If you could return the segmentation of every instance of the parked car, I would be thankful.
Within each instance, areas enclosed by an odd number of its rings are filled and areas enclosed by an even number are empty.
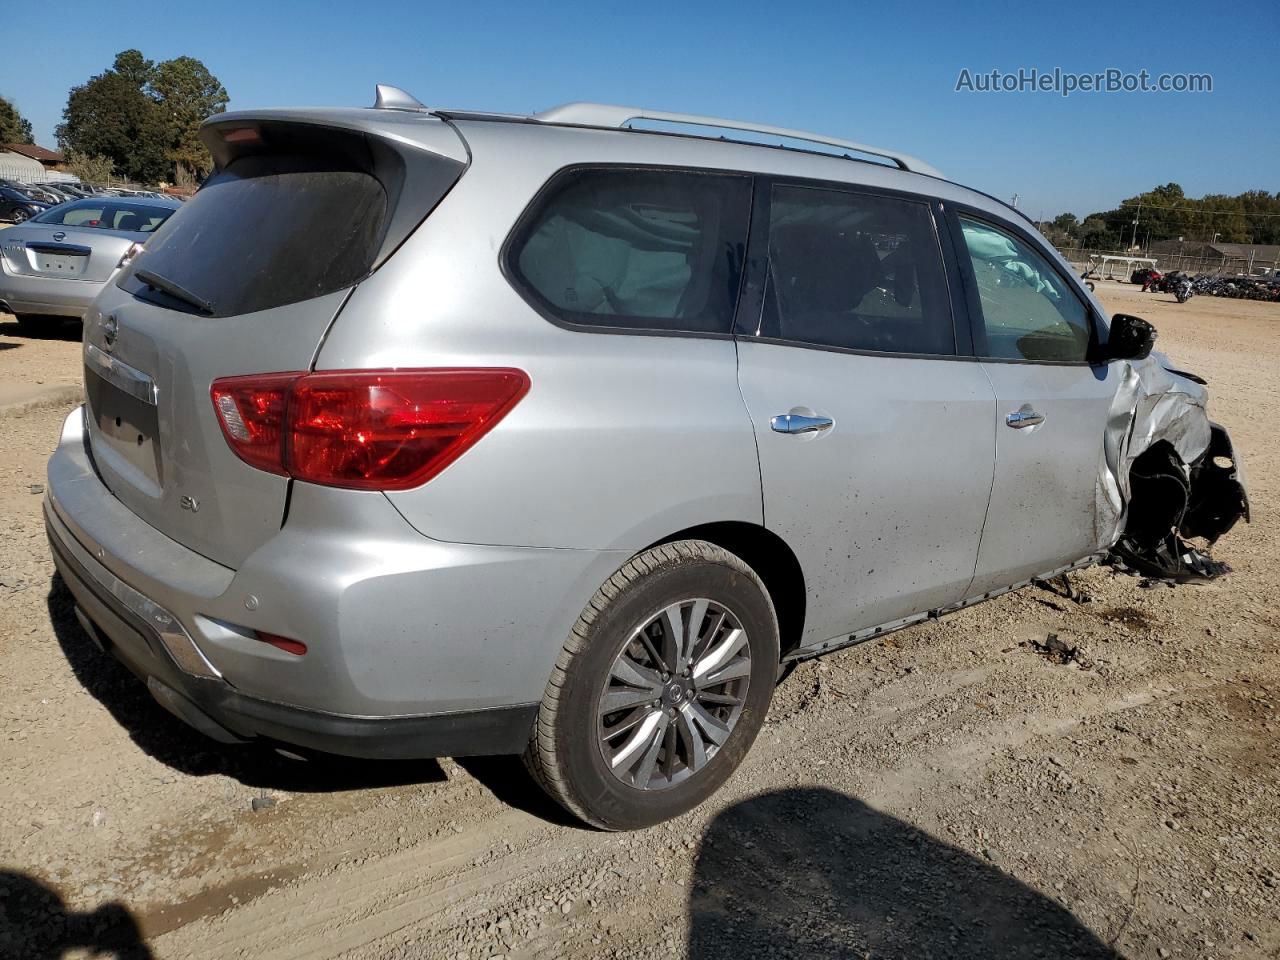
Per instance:
[[[31,183],[18,183],[14,187],[26,195],[39,202],[52,206],[62,202],[63,198],[54,191]]]
[[[87,189],[78,183],[64,182],[58,182],[44,185],[56,189],[62,193],[67,195],[69,199],[81,199],[93,196],[92,191]]]
[[[82,199],[84,195],[78,191],[74,191],[71,187],[65,184],[44,183],[35,185],[45,192],[52,195],[58,203],[72,201],[78,199]]]
[[[86,405],[69,416],[49,465],[45,512],[53,555],[88,634],[132,669],[164,707],[208,736],[373,758],[522,753],[542,787],[579,818],[611,830],[651,825],[699,804],[731,775],[758,734],[783,667],[1117,554],[1169,580],[1221,573],[1191,566],[1179,537],[1217,538],[1248,510],[1229,437],[1206,418],[1203,382],[1169,368],[1144,320],[1107,313],[1021,213],[900,153],[796,131],[617,107],[576,103],[528,118],[428,110],[402,92],[382,87],[374,109],[240,111],[207,120],[200,134],[217,162],[213,175],[100,294],[85,322]],[[638,118],[806,140],[845,156],[628,128]]]
[[[20,327],[30,329],[51,317],[82,318],[88,306],[134,246],[142,244],[181,205],[168,200],[93,198],[66,203],[46,209],[26,222],[0,233],[0,305],[16,316]]]
[[[36,199],[17,187],[8,185],[0,187],[0,219],[11,222],[20,223],[48,209],[52,205]]]

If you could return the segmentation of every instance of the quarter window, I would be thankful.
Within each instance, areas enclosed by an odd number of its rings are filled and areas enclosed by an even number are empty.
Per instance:
[[[514,241],[510,263],[517,278],[553,316],[565,322],[601,327],[712,333],[730,333],[742,269],[750,196],[750,178],[743,176],[624,168],[610,169],[572,169],[559,177]]]
[[[1045,259],[1016,237],[983,223],[961,217],[961,227],[979,293],[985,337],[978,336],[978,353],[986,357],[1057,362],[1080,362],[1086,359],[1090,341],[1090,326],[1086,307]]]
[[[953,323],[936,232],[928,206],[921,202],[806,186],[776,185],[772,191],[769,230],[769,270],[760,333],[793,341],[860,350],[931,355],[953,355],[956,351]]]

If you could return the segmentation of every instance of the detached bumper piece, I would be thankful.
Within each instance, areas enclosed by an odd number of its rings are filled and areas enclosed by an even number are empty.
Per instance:
[[[1130,473],[1131,497],[1124,533],[1112,549],[1108,561],[1116,568],[1157,580],[1179,583],[1213,580],[1231,571],[1229,565],[1212,559],[1207,552],[1187,542],[1199,538],[1211,546],[1243,517],[1247,523],[1251,515],[1243,479],[1228,433],[1216,423],[1211,425],[1211,444],[1191,466],[1184,463],[1168,442],[1158,442],[1135,461]]]

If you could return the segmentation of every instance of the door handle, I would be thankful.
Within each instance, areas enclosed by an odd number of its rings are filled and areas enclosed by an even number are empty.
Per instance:
[[[832,427],[834,422],[831,418],[823,417],[812,417],[794,414],[775,415],[771,420],[770,424],[773,431],[786,434],[800,434],[823,431]]]
[[[1022,429],[1035,426],[1044,422],[1046,418],[1032,409],[1029,406],[1006,415],[1006,425],[1016,429]]]

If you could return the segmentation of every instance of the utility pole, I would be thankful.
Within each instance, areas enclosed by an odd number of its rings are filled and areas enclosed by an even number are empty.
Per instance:
[[[1015,193],[1011,200],[1011,205],[1016,209],[1018,202],[1019,198],[1019,194]]]

